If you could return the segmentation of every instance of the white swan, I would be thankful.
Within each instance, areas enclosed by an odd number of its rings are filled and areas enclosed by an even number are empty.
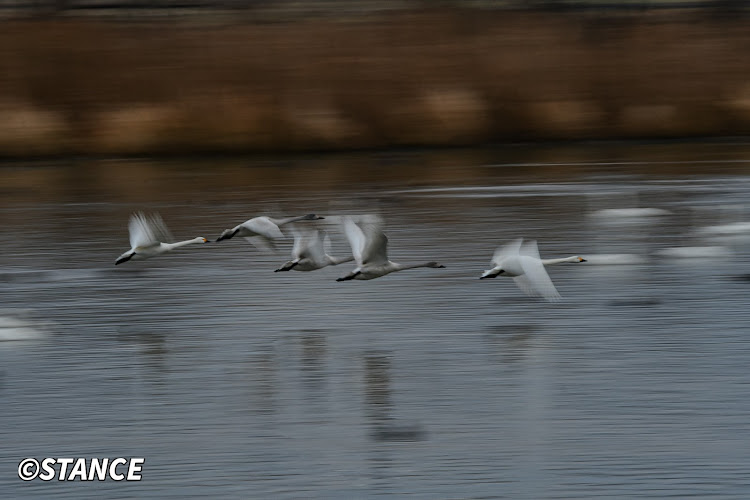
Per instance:
[[[132,259],[136,260],[150,258],[192,243],[207,243],[207,238],[199,237],[189,240],[172,243],[164,242],[173,239],[159,214],[154,214],[149,217],[140,212],[131,215],[128,226],[131,249],[117,258],[115,265],[120,264]]]
[[[224,230],[216,240],[217,242],[239,236],[245,238],[259,248],[267,247],[274,248],[274,244],[273,240],[285,237],[279,227],[283,225],[302,220],[319,220],[325,218],[312,214],[307,214],[303,216],[278,219],[265,216],[256,217],[248,220],[238,225],[233,228]]]
[[[436,268],[444,268],[445,266],[433,261],[421,264],[404,265],[390,261],[387,255],[387,246],[388,240],[382,229],[382,223],[378,217],[372,217],[363,219],[358,226],[351,217],[346,217],[343,223],[344,232],[350,244],[357,267],[351,272],[345,276],[337,279],[336,281],[345,281],[354,279],[361,280],[369,280],[384,276],[390,273],[407,269],[423,267]]]
[[[292,260],[287,262],[274,272],[288,271],[292,270],[301,271],[311,271],[323,268],[332,265],[336,265],[354,260],[354,256],[346,257],[334,257],[328,254],[328,247],[330,247],[330,240],[328,236],[325,232],[317,230],[300,232],[293,225],[291,229],[295,239],[292,251]]]
[[[494,278],[502,274],[513,278],[517,286],[526,294],[532,296],[541,296],[550,301],[560,300],[560,296],[546,271],[545,266],[561,263],[574,262],[586,262],[586,260],[579,256],[551,259],[541,259],[539,253],[536,241],[531,239],[524,242],[522,237],[508,244],[497,249],[491,262],[493,268],[484,272],[479,279]]]

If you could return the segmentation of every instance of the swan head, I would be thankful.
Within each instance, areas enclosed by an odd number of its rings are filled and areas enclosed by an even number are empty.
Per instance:
[[[424,267],[435,268],[445,268],[445,266],[437,262],[433,261],[426,263]]]
[[[204,237],[196,237],[195,240],[196,242],[201,243],[207,243],[210,241]]]
[[[316,215],[317,214],[309,214],[305,215],[303,220],[321,220],[325,219],[324,217]]]
[[[587,260],[582,257],[578,256],[576,256],[572,257],[576,260],[573,261],[578,262],[587,262]]]

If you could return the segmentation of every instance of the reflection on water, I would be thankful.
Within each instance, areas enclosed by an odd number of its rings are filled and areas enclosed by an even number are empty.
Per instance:
[[[33,496],[64,498],[119,496],[334,498],[411,495],[420,498],[528,498],[679,497],[744,498],[748,490],[750,385],[748,381],[748,235],[744,207],[750,193],[750,148],[741,144],[595,145],[572,148],[525,148],[287,158],[10,164],[0,168],[0,236],[5,244],[0,269],[0,463],[0,490],[9,498]],[[160,212],[177,239],[212,236],[254,215],[379,213],[385,218],[391,258],[402,263],[439,260],[447,269],[413,269],[368,282],[335,282],[354,267],[349,263],[309,273],[273,273],[291,252],[291,238],[279,244],[279,254],[263,253],[240,239],[183,248],[164,256],[114,267],[114,259],[128,248],[127,218],[136,209]],[[549,273],[564,300],[554,304],[524,296],[510,279],[478,280],[497,246],[518,237],[537,238],[542,256],[599,256],[598,263],[549,267]],[[14,471],[25,456],[146,457],[141,483],[22,483]],[[346,240],[332,231],[332,255],[348,253]],[[657,212],[591,214],[605,209],[661,209]]]

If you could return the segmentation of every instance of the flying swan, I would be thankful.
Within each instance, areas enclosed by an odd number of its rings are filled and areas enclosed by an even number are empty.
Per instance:
[[[423,267],[436,268],[444,268],[445,266],[433,261],[421,264],[402,265],[389,260],[387,254],[387,246],[388,240],[382,229],[382,223],[378,217],[369,217],[361,221],[359,225],[351,218],[347,216],[343,223],[344,232],[350,244],[357,267],[351,272],[345,276],[337,279],[336,281],[345,281],[354,279],[361,280],[369,280],[384,276],[390,273],[407,269]]]
[[[247,239],[256,246],[263,249],[266,247],[274,248],[274,240],[285,237],[279,227],[283,225],[302,220],[319,220],[325,218],[314,214],[308,214],[303,216],[278,219],[265,216],[256,217],[248,220],[238,225],[233,228],[224,230],[216,240],[217,242],[237,236],[243,237]]]
[[[545,269],[548,265],[571,262],[587,262],[580,256],[552,259],[541,259],[535,239],[524,242],[521,237],[504,246],[498,248],[491,261],[492,269],[485,271],[479,279],[492,278],[502,275],[512,277],[519,288],[529,296],[541,296],[550,301],[556,301],[561,298]]]
[[[115,266],[133,259],[145,259],[153,257],[192,243],[207,243],[207,239],[203,237],[197,237],[193,239],[172,243],[165,243],[173,239],[159,213],[148,216],[140,212],[131,215],[128,226],[131,249],[117,258]]]
[[[295,238],[292,253],[292,260],[287,262],[274,272],[288,271],[292,270],[299,271],[311,271],[323,268],[332,265],[336,265],[354,260],[354,256],[346,257],[334,257],[328,254],[328,249],[330,246],[330,240],[328,236],[325,232],[317,230],[307,231],[301,232],[292,225],[291,230]]]

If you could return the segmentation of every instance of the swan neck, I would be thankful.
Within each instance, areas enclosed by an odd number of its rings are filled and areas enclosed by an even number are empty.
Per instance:
[[[414,268],[429,267],[431,263],[408,264],[405,265],[403,264],[394,263],[394,267],[398,270],[412,269]]]
[[[281,219],[277,219],[271,218],[269,216],[269,220],[278,226],[279,226],[299,221],[308,219],[308,215],[304,215],[302,216],[285,218]]]
[[[196,243],[203,242],[203,238],[202,237],[198,237],[193,239],[172,243],[165,243],[165,245],[169,247],[171,249],[177,248],[190,244]]]

